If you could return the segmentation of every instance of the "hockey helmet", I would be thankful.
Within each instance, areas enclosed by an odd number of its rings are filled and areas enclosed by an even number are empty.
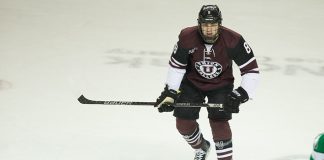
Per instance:
[[[313,146],[313,150],[316,152],[320,153],[324,153],[324,133],[322,133],[318,135],[315,139]]]
[[[199,32],[203,39],[206,43],[213,43],[217,40],[219,32],[218,29],[219,31],[218,27],[216,33],[212,37],[208,37],[205,35],[204,35],[201,24],[204,23],[210,23],[215,24],[213,23],[218,23],[218,25],[221,25],[222,21],[222,17],[221,12],[218,7],[217,5],[203,5],[199,13],[197,21],[198,21],[198,24]]]

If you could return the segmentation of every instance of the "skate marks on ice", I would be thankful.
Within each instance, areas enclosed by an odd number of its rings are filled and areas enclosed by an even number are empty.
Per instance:
[[[310,155],[301,155],[295,154],[297,155],[292,155],[276,158],[271,160],[308,160],[309,156]]]
[[[3,80],[0,79],[0,91],[3,90],[9,89],[12,88],[12,85],[9,81]]]
[[[264,72],[269,72],[282,74],[290,76],[301,74],[307,74],[315,76],[324,77],[324,59],[316,57],[307,58],[293,57],[280,57],[278,58],[266,56],[256,56],[258,60],[259,65],[263,73]],[[169,58],[171,51],[170,53],[166,52],[153,51],[147,50],[132,50],[120,48],[116,48],[108,50],[104,53],[104,59],[103,63],[106,65],[113,66],[113,65],[132,68],[158,67],[165,67],[168,63]],[[270,53],[266,55],[271,55]]]
[[[130,50],[119,48],[114,48],[116,49],[111,49],[105,52],[105,55],[104,64],[109,65],[120,65],[131,68],[142,68],[150,66],[157,67],[166,67],[166,65],[168,61],[168,56],[169,56],[167,52],[150,51],[146,50],[137,50],[139,51],[134,50]]]

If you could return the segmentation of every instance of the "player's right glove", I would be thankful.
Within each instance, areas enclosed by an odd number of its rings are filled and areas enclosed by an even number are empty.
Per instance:
[[[232,113],[237,113],[239,112],[239,108],[240,104],[245,102],[249,100],[249,98],[248,94],[242,87],[238,87],[238,88],[234,90],[228,95],[227,94],[226,100],[224,106],[224,108],[225,112]]]
[[[157,99],[155,105],[154,103],[154,107],[157,107],[159,112],[170,112],[174,110],[174,107],[172,105],[178,97],[179,95],[177,91],[168,88],[168,85],[166,85],[163,92],[161,94]]]

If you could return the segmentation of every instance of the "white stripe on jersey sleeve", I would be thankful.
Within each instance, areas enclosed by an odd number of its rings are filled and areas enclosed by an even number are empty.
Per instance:
[[[255,95],[255,91],[259,82],[259,74],[257,73],[247,73],[242,76],[241,87],[247,92],[250,99],[253,99]]]
[[[167,77],[166,83],[169,87],[169,89],[178,90],[180,86],[181,82],[186,71],[185,69],[180,69],[174,68],[170,66],[169,67]]]
[[[171,60],[169,61],[173,66],[181,68],[180,67],[180,66],[175,63]]]
[[[171,57],[172,60],[171,59],[171,63],[172,61],[176,64],[179,66],[187,66],[187,64],[185,64],[178,62],[175,58]]]
[[[240,69],[246,66],[257,58],[254,57],[250,59],[250,60],[243,64],[239,66]]]

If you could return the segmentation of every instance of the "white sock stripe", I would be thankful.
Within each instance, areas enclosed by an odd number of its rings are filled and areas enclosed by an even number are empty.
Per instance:
[[[201,139],[202,138],[198,138],[197,139],[190,141],[186,141],[190,144],[193,144]]]
[[[186,140],[190,140],[195,138],[196,136],[197,138],[197,135],[201,134],[199,127],[197,127],[194,132],[190,135],[183,135],[183,136]]]
[[[183,135],[183,137],[187,142],[189,145],[194,146],[200,145],[202,143],[203,137],[202,133],[200,131],[199,127],[197,127],[194,132],[190,135]]]
[[[200,131],[199,127],[197,127],[194,132],[190,135],[187,137],[191,137],[199,133]]]
[[[186,137],[191,137],[197,134],[198,134],[199,130],[198,126],[191,135],[190,135]]]
[[[220,150],[216,150],[216,153],[224,153],[225,152],[232,151],[232,147],[230,148],[228,148]]]
[[[200,139],[202,134],[201,134],[199,131],[197,135],[194,136],[196,137],[190,138],[185,138],[185,140],[189,143],[193,143],[193,142],[198,140],[199,139]]]
[[[198,139],[201,135],[200,129],[197,134],[193,137],[190,139]]]
[[[196,143],[192,144],[189,143],[190,145],[194,147],[199,145],[200,143],[201,145],[202,139],[198,139],[198,141]]]
[[[217,158],[225,158],[231,156],[232,156],[233,153],[228,153],[230,154],[227,154],[219,156],[217,154]]]

